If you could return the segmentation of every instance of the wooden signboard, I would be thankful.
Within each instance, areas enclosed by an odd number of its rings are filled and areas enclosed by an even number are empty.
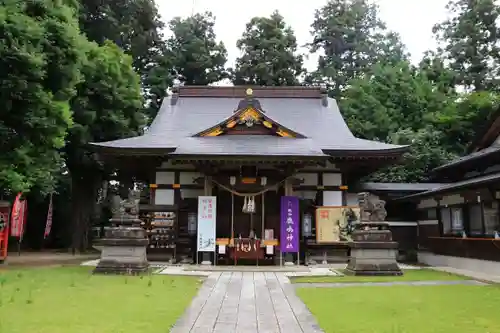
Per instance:
[[[359,220],[359,207],[355,206],[326,206],[316,208],[316,243],[319,244],[333,243],[341,241],[341,235],[342,229],[346,227],[347,222],[346,213],[346,209],[352,209],[358,218]]]

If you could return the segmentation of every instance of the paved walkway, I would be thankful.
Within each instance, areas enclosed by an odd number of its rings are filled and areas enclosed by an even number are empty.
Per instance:
[[[444,280],[442,281],[408,281],[374,282],[356,282],[334,283],[297,283],[293,284],[294,287],[307,288],[337,288],[348,287],[371,286],[395,286],[399,285],[422,286],[428,286],[451,285],[486,285],[488,284],[479,281],[471,280]]]
[[[224,272],[210,274],[196,297],[186,312],[171,331],[171,333],[319,333],[323,332],[317,324],[315,319],[300,299],[295,295],[293,286],[283,272]]]
[[[69,253],[50,251],[43,251],[41,252],[21,252],[21,255],[14,252],[9,252],[7,259],[4,265],[0,265],[0,267],[17,266],[48,266],[53,265],[76,264],[99,257],[99,253],[77,254],[74,255]]]
[[[438,266],[436,267],[430,267],[428,268],[449,273],[456,274],[466,276],[477,280],[490,282],[495,283],[500,283],[500,276],[471,270],[461,269],[450,267],[442,266]]]

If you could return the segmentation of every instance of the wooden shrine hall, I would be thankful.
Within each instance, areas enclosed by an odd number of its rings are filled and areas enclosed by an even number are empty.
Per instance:
[[[165,98],[155,120],[142,136],[92,144],[93,148],[104,162],[115,166],[135,180],[150,185],[142,200],[146,226],[150,232],[149,253],[169,256],[173,261],[215,263],[278,263],[281,257],[286,263],[307,261],[307,257],[324,248],[332,249],[345,245],[334,227],[321,226],[316,211],[319,207],[348,207],[356,204],[356,193],[349,193],[349,187],[361,178],[398,160],[409,147],[356,138],[350,131],[339,110],[336,101],[328,97],[325,89],[318,87],[244,87],[175,86],[172,95]]]

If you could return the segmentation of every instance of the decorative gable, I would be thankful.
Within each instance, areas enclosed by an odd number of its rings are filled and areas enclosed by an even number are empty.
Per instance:
[[[194,135],[200,137],[210,137],[224,135],[272,135],[284,137],[305,138],[305,136],[299,133],[293,131],[281,125],[265,115],[265,111],[261,109],[259,101],[256,99],[252,98],[252,90],[247,88],[247,97],[239,103],[238,107],[234,114],[220,123]]]

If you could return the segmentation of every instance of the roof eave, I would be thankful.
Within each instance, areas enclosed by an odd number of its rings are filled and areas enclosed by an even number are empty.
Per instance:
[[[467,148],[467,153],[471,153],[481,146],[485,144],[488,138],[490,130],[500,122],[500,108],[498,108],[490,117],[485,125],[479,130],[477,134]]]
[[[357,157],[355,156],[364,157],[392,157],[396,158],[400,156],[409,151],[410,146],[401,146],[401,147],[382,149],[359,150],[353,149],[322,149],[324,153],[329,155],[333,157],[347,157],[352,156]]]
[[[327,160],[331,157],[327,155],[266,155],[264,156],[259,154],[255,155],[246,154],[191,154],[175,153],[170,154],[170,157],[177,159],[187,159],[206,160],[210,160],[215,158],[222,159],[246,159],[273,160],[278,159],[287,160],[316,160],[320,161]]]
[[[468,158],[460,160],[450,162],[441,166],[439,166],[431,170],[431,173],[439,173],[448,170],[460,167],[461,166],[476,162],[476,163],[484,158],[487,158],[495,155],[496,154],[500,154],[500,148],[497,150],[493,151],[482,154]]]
[[[415,200],[430,197],[436,195],[442,195],[447,194],[466,189],[473,189],[482,186],[497,182],[500,180],[500,172],[496,177],[478,180],[474,182],[466,183],[453,186],[453,184],[444,185],[440,188],[435,189],[415,194],[409,195],[396,200]]]
[[[103,144],[95,143],[89,143],[87,146],[89,149],[97,153],[115,155],[130,155],[153,156],[160,156],[167,155],[175,151],[176,147],[163,147],[159,148],[145,147],[123,147],[111,146]]]

